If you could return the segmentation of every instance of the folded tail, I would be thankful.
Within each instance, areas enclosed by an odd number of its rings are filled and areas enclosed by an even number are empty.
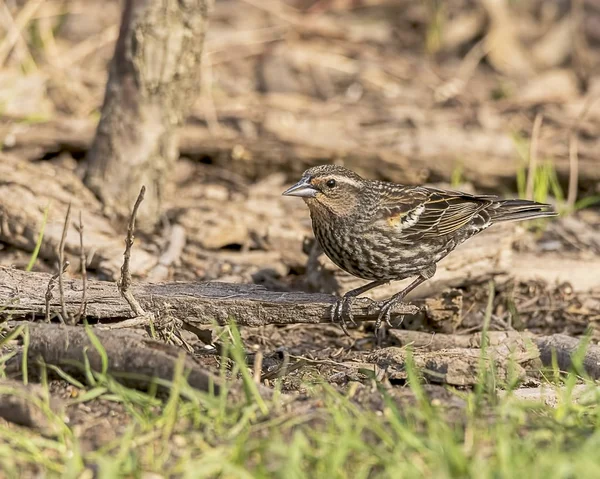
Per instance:
[[[548,204],[538,203],[533,201],[518,199],[512,199],[508,200],[502,200],[495,202],[490,210],[492,222],[518,221],[546,217],[558,216],[556,212],[552,206]]]

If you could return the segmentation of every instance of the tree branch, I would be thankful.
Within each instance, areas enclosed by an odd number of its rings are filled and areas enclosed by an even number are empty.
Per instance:
[[[239,325],[256,327],[271,324],[305,324],[326,323],[330,322],[330,311],[337,298],[333,295],[298,292],[275,292],[258,285],[206,282],[192,283],[136,284],[130,289],[145,311],[154,313],[157,317],[166,316],[174,317],[192,326],[218,324],[224,325],[233,318]],[[44,294],[50,275],[43,273],[29,273],[0,267],[0,316],[22,317],[33,314],[43,315],[45,308]],[[87,318],[101,321],[132,318],[132,311],[113,283],[87,280]],[[460,314],[461,302],[450,294],[450,300],[440,299],[421,300],[412,304],[400,304],[393,310],[392,321],[400,315],[408,315],[416,319],[422,319],[428,324],[452,320]],[[82,286],[81,279],[65,280],[65,306],[68,313],[76,313],[80,307]],[[376,320],[378,312],[377,302],[360,297],[353,306],[355,320]],[[60,304],[54,301],[49,304],[50,311],[59,311]]]

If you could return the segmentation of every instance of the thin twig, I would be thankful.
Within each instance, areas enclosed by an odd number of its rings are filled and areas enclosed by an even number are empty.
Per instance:
[[[573,209],[577,198],[578,188],[579,163],[578,158],[578,150],[579,142],[578,131],[581,124],[594,103],[600,98],[600,95],[588,97],[584,105],[575,122],[571,128],[569,138],[569,182],[567,200],[567,205],[569,209]]]
[[[105,324],[97,326],[100,329],[105,329],[109,330],[122,329],[136,328],[148,325],[148,320],[147,316],[137,316],[132,318],[121,321],[117,323],[109,324]]]
[[[255,355],[253,369],[253,379],[256,384],[260,384],[261,380],[262,369],[263,359],[263,355],[262,351],[257,351]]]
[[[59,277],[61,273],[57,273],[52,276],[48,283],[47,289],[45,295],[45,321],[49,323],[50,321],[50,310],[49,306],[53,296],[52,291],[55,285],[56,281]],[[67,269],[70,264],[67,260],[63,266],[63,273]],[[61,315],[58,316],[62,319]]]
[[[213,84],[212,63],[207,61],[209,54],[205,52],[203,58],[203,67],[201,70],[200,80],[201,84],[201,98],[204,108],[204,113],[209,131],[212,135],[216,136],[220,133],[221,129],[216,108],[215,105],[213,93]]]
[[[81,270],[83,289],[82,293],[81,304],[77,316],[75,316],[76,320],[74,322],[79,323],[85,314],[86,306],[87,276],[87,260],[84,248],[83,233],[84,228],[82,220],[82,214],[80,210],[79,217],[79,225],[75,228],[78,230],[80,237],[80,272]]]
[[[534,120],[530,142],[528,174],[527,178],[526,195],[527,199],[533,200],[534,192],[535,175],[537,168],[537,157],[539,136],[543,119],[542,113],[538,113]]]
[[[71,212],[71,203],[69,203],[66,214],[61,238],[59,245],[58,253],[59,261],[59,287],[61,310],[63,319],[66,321],[68,317],[67,314],[64,296],[64,290],[63,277],[65,261],[64,258],[64,251],[67,233],[69,225]]]
[[[146,189],[143,185],[134,205],[130,218],[125,244],[124,261],[121,270],[121,277],[118,282],[118,286],[121,294],[125,298],[132,310],[135,316],[145,316],[146,314],[144,310],[130,291],[132,280],[130,269],[131,249],[134,242],[135,221],[139,207],[144,198]]]
[[[567,202],[567,206],[569,210],[573,209],[577,198],[578,188],[578,177],[579,173],[578,153],[579,139],[577,129],[572,129],[569,136],[569,178]]]

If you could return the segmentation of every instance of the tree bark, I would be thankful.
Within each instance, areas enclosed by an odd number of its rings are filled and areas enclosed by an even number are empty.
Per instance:
[[[600,346],[593,344],[587,344],[585,351],[581,351],[583,340],[580,338],[575,338],[562,334],[553,334],[555,335],[539,337],[534,340],[540,352],[540,356],[544,365],[548,367],[553,367],[553,353],[556,357],[556,362],[561,371],[567,371],[573,367],[573,359],[574,355],[584,352],[581,358],[581,365],[585,371],[591,378],[596,379],[600,378]]]
[[[100,122],[89,154],[85,182],[102,201],[108,213],[121,217],[126,217],[142,185],[146,186],[147,191],[145,204],[138,217],[140,228],[148,230],[160,220],[162,198],[169,179],[169,173],[178,156],[176,129],[182,122],[193,99],[199,94],[201,60],[207,21],[208,0],[126,0],[118,39],[110,70]]]
[[[154,377],[171,382],[174,378],[178,360],[182,360],[189,385],[199,390],[219,392],[219,380],[203,368],[176,346],[166,344],[145,337],[132,331],[103,331],[95,328],[92,332],[102,345],[108,359],[107,372],[131,387],[147,389]],[[85,328],[77,326],[33,323],[27,325],[29,332],[29,346],[7,363],[8,373],[22,373],[23,362],[21,354],[27,354],[27,367],[35,371],[41,358],[43,363],[59,366],[69,373],[81,377],[82,369],[86,356],[92,371],[102,371],[102,356],[95,346]]]
[[[144,310],[160,318],[177,318],[187,325],[195,327],[217,323],[224,325],[233,319],[238,325],[256,327],[272,324],[306,324],[331,323],[330,313],[336,298],[332,295],[297,292],[281,292],[271,291],[257,285],[206,282],[202,283],[165,283],[159,284],[139,283],[132,286],[131,291]],[[42,273],[31,273],[0,267],[0,318],[29,318],[33,315],[43,316],[46,311],[46,291],[51,275]],[[88,319],[106,320],[126,319],[132,317],[131,309],[113,282],[91,281],[87,282],[86,301],[86,315]],[[441,323],[454,321],[460,314],[461,302],[453,298],[420,300],[412,304],[399,304],[392,310],[392,321],[404,314],[407,321],[422,321],[432,329],[439,330]],[[64,305],[68,315],[77,315],[83,295],[83,283],[76,279],[64,279]],[[376,303],[366,298],[360,298],[351,307],[357,321],[376,320],[379,310]],[[55,294],[48,304],[49,312],[53,314],[61,311],[62,307],[59,296]]]

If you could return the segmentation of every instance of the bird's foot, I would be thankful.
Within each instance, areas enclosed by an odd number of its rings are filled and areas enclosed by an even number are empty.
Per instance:
[[[346,295],[336,301],[332,307],[331,312],[331,318],[332,322],[339,322],[344,333],[349,336],[349,333],[347,327],[347,321],[351,322],[355,327],[357,324],[354,320],[352,309],[352,304],[355,298],[355,296]]]
[[[374,327],[376,336],[381,326],[384,321],[390,328],[394,328],[390,321],[391,319],[391,311],[394,306],[402,301],[403,297],[399,296],[397,297],[395,296],[383,302],[377,319]]]

